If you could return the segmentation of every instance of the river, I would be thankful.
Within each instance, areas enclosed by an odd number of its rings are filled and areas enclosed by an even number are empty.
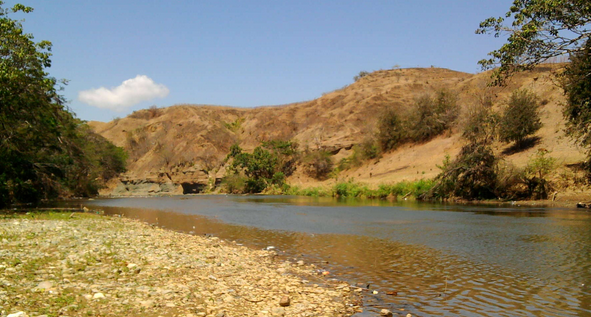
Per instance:
[[[329,276],[368,288],[364,302],[366,312],[373,313],[385,307],[396,313],[423,316],[591,316],[591,213],[573,208],[544,208],[509,206],[450,205],[409,202],[366,201],[284,196],[199,196],[105,199],[84,202],[91,209],[103,209],[108,214],[118,214],[152,223],[173,230],[200,235],[213,235],[257,248],[274,247],[283,258],[294,261],[303,260],[330,272]]]

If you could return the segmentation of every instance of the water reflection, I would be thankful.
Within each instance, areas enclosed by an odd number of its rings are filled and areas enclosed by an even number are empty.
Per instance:
[[[257,248],[273,245],[288,258],[303,258],[327,269],[335,276],[355,283],[370,284],[370,289],[379,291],[377,295],[368,294],[366,304],[369,309],[387,308],[421,315],[502,316],[591,316],[591,218],[589,213],[559,209],[438,205],[409,203],[375,202],[370,205],[352,205],[345,201],[281,197],[244,197],[203,196],[199,197],[103,200],[89,203],[105,209],[108,213],[125,215],[175,230],[199,234],[212,234]],[[386,294],[397,291],[396,296]]]

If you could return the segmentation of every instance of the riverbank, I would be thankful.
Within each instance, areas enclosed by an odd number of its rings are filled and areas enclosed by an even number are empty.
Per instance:
[[[79,316],[289,316],[350,316],[359,310],[357,296],[358,290],[345,283],[326,279],[312,267],[278,260],[274,251],[254,250],[213,237],[194,236],[157,228],[134,220],[116,217],[106,217],[83,213],[59,213],[45,212],[22,215],[0,215],[0,317],[21,312],[29,316],[56,316],[60,315]]]

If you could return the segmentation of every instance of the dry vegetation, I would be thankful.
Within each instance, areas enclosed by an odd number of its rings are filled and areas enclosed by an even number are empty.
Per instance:
[[[539,149],[545,149],[556,162],[556,180],[567,186],[577,180],[581,173],[574,169],[586,156],[565,136],[562,108],[565,99],[561,90],[556,84],[554,75],[561,65],[543,65],[533,70],[515,75],[505,88],[488,88],[489,73],[471,74],[436,68],[381,70],[358,78],[355,83],[311,101],[281,106],[248,109],[210,106],[180,105],[166,108],[141,110],[125,118],[107,123],[91,122],[95,130],[118,145],[123,146],[130,151],[129,173],[123,177],[124,184],[113,183],[111,187],[118,194],[133,192],[142,189],[129,184],[172,184],[178,193],[182,184],[213,184],[225,175],[224,159],[233,144],[239,144],[246,152],[251,151],[265,141],[276,140],[290,140],[298,143],[301,151],[308,154],[318,150],[329,154],[337,171],[319,176],[312,168],[316,165],[308,158],[286,181],[301,188],[316,186],[331,186],[340,181],[352,179],[375,187],[379,184],[434,178],[440,171],[438,167],[447,155],[455,157],[462,147],[461,132],[471,109],[485,100],[497,110],[505,107],[513,91],[525,88],[537,95],[542,105],[540,110],[542,127],[535,135],[535,142],[531,147],[511,152],[510,145],[495,142],[494,149],[501,159],[518,167],[524,167]],[[458,107],[455,113],[444,112],[437,121],[447,123],[455,118],[455,124],[442,127],[443,133],[421,135],[411,142],[404,142],[390,151],[371,154],[375,149],[379,121],[387,111],[404,117],[413,106],[435,96],[442,91],[451,92]],[[344,168],[338,168],[343,160],[354,163]],[[410,116],[405,119],[416,125],[419,120]],[[153,194],[163,190],[151,186]],[[454,115],[451,119],[444,116]]]

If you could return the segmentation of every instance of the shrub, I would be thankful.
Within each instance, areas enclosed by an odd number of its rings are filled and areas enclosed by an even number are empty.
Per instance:
[[[457,101],[458,99],[456,94],[447,90],[439,90],[434,96],[428,95],[423,95],[417,99],[408,116],[408,131],[410,139],[415,142],[425,142],[451,128],[455,122],[459,114],[459,107]]]
[[[367,186],[356,183],[352,180],[346,182],[342,182],[335,184],[333,188],[333,192],[336,197],[359,197],[366,196],[369,191]]]
[[[309,176],[319,180],[326,179],[331,171],[333,170],[333,164],[330,153],[325,151],[314,151],[305,156],[303,160],[304,172]]]
[[[535,155],[529,161],[525,169],[524,182],[526,183],[528,190],[528,196],[534,199],[544,199],[548,198],[548,194],[551,190],[552,186],[548,179],[554,168],[556,161],[554,158],[547,156],[549,152],[544,149],[539,149]]]
[[[475,104],[468,108],[466,113],[462,135],[464,139],[471,143],[483,143],[487,144],[493,141],[496,132],[496,128],[498,121],[498,115],[493,111],[491,103],[483,102],[484,103]]]
[[[245,176],[243,192],[254,193],[260,193],[270,186],[276,186],[278,190],[282,190],[286,176],[293,171],[295,164],[295,158],[297,145],[288,141],[273,141],[269,142],[265,142],[260,146],[254,149],[253,153],[244,153],[240,147],[236,144],[231,146],[229,154],[227,156],[226,160],[233,159],[228,171],[230,175],[242,174]],[[234,186],[234,188],[239,188],[239,186]]]
[[[401,116],[398,112],[391,108],[386,110],[378,122],[378,131],[377,138],[381,148],[384,151],[390,151],[407,142],[425,142],[453,127],[458,117],[460,108],[457,102],[458,100],[456,93],[446,90],[438,90],[434,96],[426,94],[418,98],[413,105],[408,111],[405,116]]]
[[[245,176],[238,174],[232,174],[225,177],[222,182],[223,187],[225,187],[225,191],[228,193],[234,194],[243,193],[246,191],[246,182],[247,178]]]
[[[277,170],[282,172],[286,176],[292,175],[296,168],[296,165],[299,159],[300,155],[298,151],[298,144],[294,142],[290,141],[276,140],[268,141],[262,142],[262,147],[270,151],[273,155],[277,157]]]
[[[507,105],[504,110],[499,122],[499,136],[501,141],[506,142],[515,142],[520,145],[526,138],[539,130],[542,125],[539,112],[540,104],[539,99],[536,94],[525,89],[521,89],[513,92]]]
[[[357,146],[357,150],[360,154],[361,159],[364,160],[374,159],[380,156],[380,148],[376,141],[372,138],[366,138],[362,143]],[[355,151],[355,146],[354,149]]]
[[[406,141],[407,137],[407,127],[405,127],[397,111],[392,108],[388,108],[380,117],[378,124],[378,128],[377,141],[383,151],[389,151],[393,150]]]
[[[563,114],[567,122],[567,134],[574,139],[579,144],[587,150],[587,162],[583,166],[589,179],[591,179],[591,82],[590,78],[591,70],[591,39],[587,39],[587,41],[581,50],[571,55],[570,62],[564,72],[561,85],[567,96],[567,102],[565,106]]]
[[[497,160],[489,144],[479,143],[469,143],[462,148],[457,158],[452,162],[448,156],[441,167],[442,171],[435,179],[436,184],[431,189],[420,196],[423,199],[444,199],[452,197],[456,197],[469,200],[480,199],[488,199],[496,197],[495,191],[497,184],[497,173],[496,166]]]
[[[362,78],[370,74],[368,73],[370,72],[364,71],[360,71],[358,75],[354,76],[354,81],[357,81]]]

